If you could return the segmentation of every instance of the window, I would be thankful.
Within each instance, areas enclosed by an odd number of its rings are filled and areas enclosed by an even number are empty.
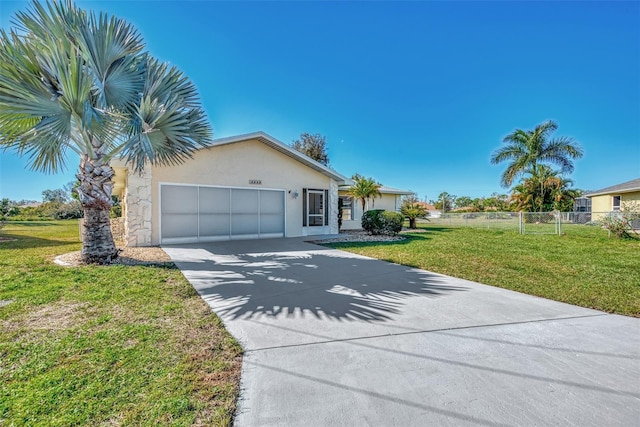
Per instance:
[[[349,197],[340,197],[339,199],[341,200],[342,204],[342,220],[344,221],[353,220],[353,199]]]
[[[615,211],[620,211],[621,209],[621,196],[619,195],[615,195],[617,196],[613,196],[612,205],[612,210]]]

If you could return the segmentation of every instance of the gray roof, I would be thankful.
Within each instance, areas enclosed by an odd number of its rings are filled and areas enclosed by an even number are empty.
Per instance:
[[[633,180],[601,189],[587,193],[583,196],[590,197],[607,194],[624,193],[638,191],[640,191],[640,178],[638,178]]]
[[[413,191],[400,189],[392,187],[385,186],[381,186],[379,190],[381,194],[411,195],[415,193]],[[341,190],[346,190],[354,184],[354,181],[351,179],[346,179],[344,183],[338,187]]]

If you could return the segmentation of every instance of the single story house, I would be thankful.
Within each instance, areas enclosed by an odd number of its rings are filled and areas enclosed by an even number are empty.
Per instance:
[[[361,200],[352,198],[348,194],[349,187],[353,185],[352,179],[345,179],[344,183],[339,186],[338,193],[339,197],[342,201],[342,225],[341,229],[346,230],[360,229],[363,210]],[[381,209],[391,211],[400,211],[403,196],[412,194],[412,192],[391,187],[383,186],[379,189],[380,193],[380,197],[372,198],[366,201],[365,206],[365,210],[374,209]]]
[[[623,208],[625,203],[636,204],[640,206],[640,178],[629,181],[584,194],[584,196],[591,199],[591,204],[592,220],[597,220],[602,218],[607,213],[619,211]]]
[[[113,194],[121,199],[125,241],[128,246],[146,246],[163,244],[240,239],[291,237],[338,233],[338,198],[343,197],[343,229],[360,228],[361,208],[345,194],[350,180],[327,166],[323,165],[263,132],[247,134],[214,140],[212,144],[193,153],[193,158],[179,165],[146,167],[142,175],[128,168],[123,160],[117,159],[111,162],[115,172]],[[411,192],[386,187],[382,187],[382,197],[375,200],[375,209],[399,210],[401,196]]]

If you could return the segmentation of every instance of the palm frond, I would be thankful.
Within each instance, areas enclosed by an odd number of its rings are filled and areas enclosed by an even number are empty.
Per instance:
[[[103,109],[110,107],[134,111],[144,86],[145,68],[146,63],[145,56],[139,54],[144,46],[140,35],[132,26],[125,21],[114,17],[110,18],[103,14],[96,18],[93,14],[89,16],[87,24],[79,28],[78,44],[85,58],[88,70],[92,73],[93,81],[93,91],[96,107]]]
[[[196,87],[175,67],[171,68],[154,60],[150,60],[147,66],[147,84],[135,119],[131,121],[129,129],[129,139],[121,146],[108,155],[112,156],[120,152],[137,171],[141,171],[146,163],[168,165],[179,164],[191,157],[191,153],[198,148],[206,147],[212,140],[212,130],[204,112],[199,106]]]

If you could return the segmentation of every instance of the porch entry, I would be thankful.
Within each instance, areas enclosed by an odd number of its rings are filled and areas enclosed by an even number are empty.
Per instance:
[[[311,189],[303,188],[303,229],[305,235],[320,234],[324,234],[328,233],[329,220],[328,215],[329,211],[328,206],[329,198],[328,190],[324,189]]]

